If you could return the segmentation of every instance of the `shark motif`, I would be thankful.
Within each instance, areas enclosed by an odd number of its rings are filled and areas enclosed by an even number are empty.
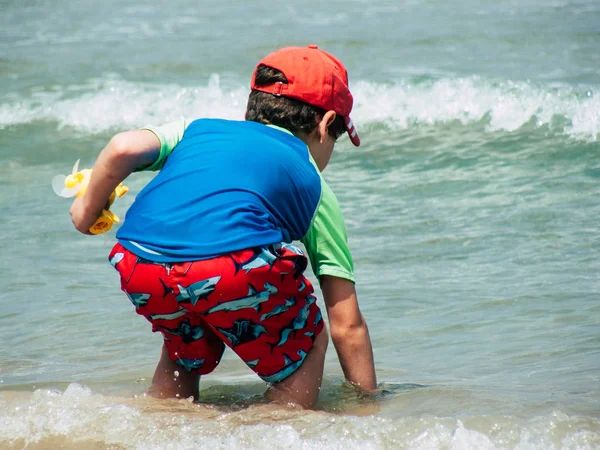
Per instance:
[[[264,286],[265,290],[258,292],[256,290],[252,285],[249,285],[249,291],[247,296],[241,298],[228,301],[219,304],[207,310],[205,314],[209,314],[220,311],[236,311],[248,308],[254,308],[258,313],[260,310],[261,304],[268,300],[271,294],[275,294],[279,291],[277,288],[269,283],[265,283]]]
[[[252,369],[256,367],[256,366],[260,361],[260,359],[256,359],[251,361],[245,361],[246,365]]]
[[[202,367],[205,360],[204,358],[202,359],[197,359],[199,360],[194,359],[178,358],[175,362],[179,365],[181,365],[186,371],[190,372],[191,370],[198,369]]]
[[[196,282],[186,287],[177,284],[180,293],[176,296],[176,300],[180,303],[187,302],[191,302],[194,307],[198,300],[207,298],[209,294],[215,290],[215,286],[221,278],[221,275]]]
[[[254,269],[257,269],[262,267],[269,266],[269,270],[272,268],[274,263],[276,262],[277,258],[268,248],[262,247],[259,254],[259,252],[255,252],[254,256],[249,260],[243,263],[239,263],[234,260],[235,270],[236,275],[240,270],[244,270],[247,273]]]
[[[315,329],[305,332],[304,335],[310,337],[313,341],[314,343],[314,336],[316,328],[316,326],[322,319],[322,314],[320,310],[319,310],[316,315],[314,321]]]
[[[291,244],[286,243],[282,243],[284,244],[281,244],[281,248],[287,249],[298,255],[303,256],[305,255],[303,251],[299,248]]]
[[[266,313],[261,316],[260,321],[261,322],[269,318],[283,313],[289,310],[289,308],[296,304],[296,300],[295,296],[285,300],[285,305],[279,305],[275,306],[272,310]]]
[[[134,306],[138,309],[147,305],[149,298],[150,300],[151,294],[143,293],[130,293],[125,291],[126,294],[129,299]]]
[[[304,350],[298,350],[297,355],[301,358],[296,361],[292,361],[290,357],[284,354],[284,358],[285,364],[284,368],[272,375],[268,376],[262,376],[261,378],[265,381],[269,383],[274,383],[282,380],[291,375],[294,371],[300,367],[304,360],[307,354]]]
[[[121,252],[118,252],[114,254],[112,258],[109,259],[110,264],[114,267],[116,268],[117,264],[122,261],[125,255],[125,254]]]
[[[194,341],[201,339],[204,335],[204,328],[201,326],[196,326],[194,327],[190,325],[189,320],[179,324],[176,328],[168,328],[163,326],[157,327],[164,333],[180,336],[182,337],[182,341],[187,344]]]
[[[288,259],[293,265],[293,269],[289,271],[284,272],[280,272],[282,281],[284,279],[285,275],[292,274],[294,279],[298,279],[305,271],[307,267],[307,260],[304,258],[296,258],[294,259]]]
[[[153,320],[172,320],[176,319],[185,315],[188,311],[183,308],[179,309],[179,310],[172,313],[160,314],[156,314],[148,315],[148,319]]]
[[[315,316],[314,325],[317,325],[322,319],[322,314],[320,310],[319,310]]]
[[[226,337],[233,347],[256,339],[262,334],[268,334],[264,326],[252,322],[248,320],[241,320],[239,319],[234,322],[233,327],[229,328],[214,327]]]
[[[272,348],[282,345],[288,341],[289,337],[292,333],[305,327],[307,323],[310,309],[310,306],[316,301],[316,297],[311,295],[307,297],[307,302],[295,318],[291,321],[289,325],[282,330],[278,344],[270,344]]]
[[[162,278],[159,278],[159,280],[163,288],[163,296],[165,297],[168,295],[173,293],[174,291],[174,289],[166,285]]]

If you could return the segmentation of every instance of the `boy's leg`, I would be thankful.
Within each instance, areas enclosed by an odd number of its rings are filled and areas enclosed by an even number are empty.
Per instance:
[[[187,371],[170,358],[167,348],[163,343],[160,359],[155,371],[152,381],[152,384],[148,392],[151,395],[158,398],[187,398],[192,397],[197,400],[199,393],[199,384],[200,376],[193,372]]]
[[[187,286],[186,291],[191,293],[189,302],[181,305],[198,312],[211,331],[227,345],[256,373],[271,386],[266,393],[267,399],[280,403],[295,403],[307,408],[313,407],[316,403],[321,384],[328,338],[321,312],[317,305],[312,284],[302,275],[308,262],[302,251],[291,246],[282,246],[281,248],[269,247],[243,250],[213,260],[195,263],[185,274],[187,278],[205,281],[196,283],[191,287],[186,280],[176,281],[178,289]]]
[[[265,393],[265,397],[269,400],[276,403],[292,403],[297,404],[305,408],[312,408],[316,404],[321,387],[324,365],[325,356],[329,338],[326,327],[325,326],[316,338],[312,347],[306,356],[304,361],[300,367],[288,377],[280,382],[272,384]]]
[[[149,394],[162,398],[170,397],[181,398],[198,397],[200,375],[209,373],[219,364],[225,345],[205,324],[197,314],[182,308],[179,290],[180,286],[171,282],[172,275],[185,272],[192,263],[160,264],[140,258],[123,248],[120,244],[116,244],[109,256],[109,260],[121,276],[121,287],[135,307],[137,313],[144,316],[152,325],[152,332],[160,332],[164,337],[160,359],[154,374]]]

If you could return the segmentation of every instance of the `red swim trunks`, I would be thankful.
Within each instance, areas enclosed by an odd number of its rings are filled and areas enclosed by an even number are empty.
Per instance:
[[[311,282],[303,276],[308,260],[301,250],[291,245],[272,246],[239,251],[211,259],[180,263],[157,263],[138,257],[117,243],[109,254],[109,260],[121,276],[121,287],[136,308],[136,312],[151,322],[153,332],[162,332],[171,359],[187,370],[203,375],[212,372],[218,365],[226,344],[255,372],[264,380],[271,383],[280,381],[293,373],[302,363],[324,325]]]

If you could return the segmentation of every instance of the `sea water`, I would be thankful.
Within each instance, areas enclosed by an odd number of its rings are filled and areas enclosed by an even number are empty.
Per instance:
[[[332,1],[326,2],[193,2],[158,0],[142,4],[128,0],[0,1],[0,383],[0,448],[177,449],[600,449],[600,257],[600,3],[594,0]],[[51,178],[69,171],[77,158],[87,168],[114,133],[184,117],[243,119],[251,72],[259,58],[281,46],[318,44],[346,62],[355,99],[353,115],[363,143],[358,149],[342,138],[324,175],[341,202],[355,263],[360,306],[369,324],[382,396],[364,400],[346,386],[332,345],[327,356],[323,389],[315,412],[270,406],[261,399],[265,385],[228,351],[216,372],[202,379],[200,404],[185,399],[160,401],[145,396],[162,343],[119,290],[117,275],[105,259],[114,241],[114,231],[99,237],[82,236],[71,227],[68,202],[52,193]],[[121,217],[152,174],[143,173],[126,180],[131,192],[115,203],[113,210]]]

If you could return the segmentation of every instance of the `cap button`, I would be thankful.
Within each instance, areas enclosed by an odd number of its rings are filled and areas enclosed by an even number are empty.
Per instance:
[[[318,46],[314,44],[310,44],[312,45],[308,45],[308,48],[313,49],[318,49]]]

